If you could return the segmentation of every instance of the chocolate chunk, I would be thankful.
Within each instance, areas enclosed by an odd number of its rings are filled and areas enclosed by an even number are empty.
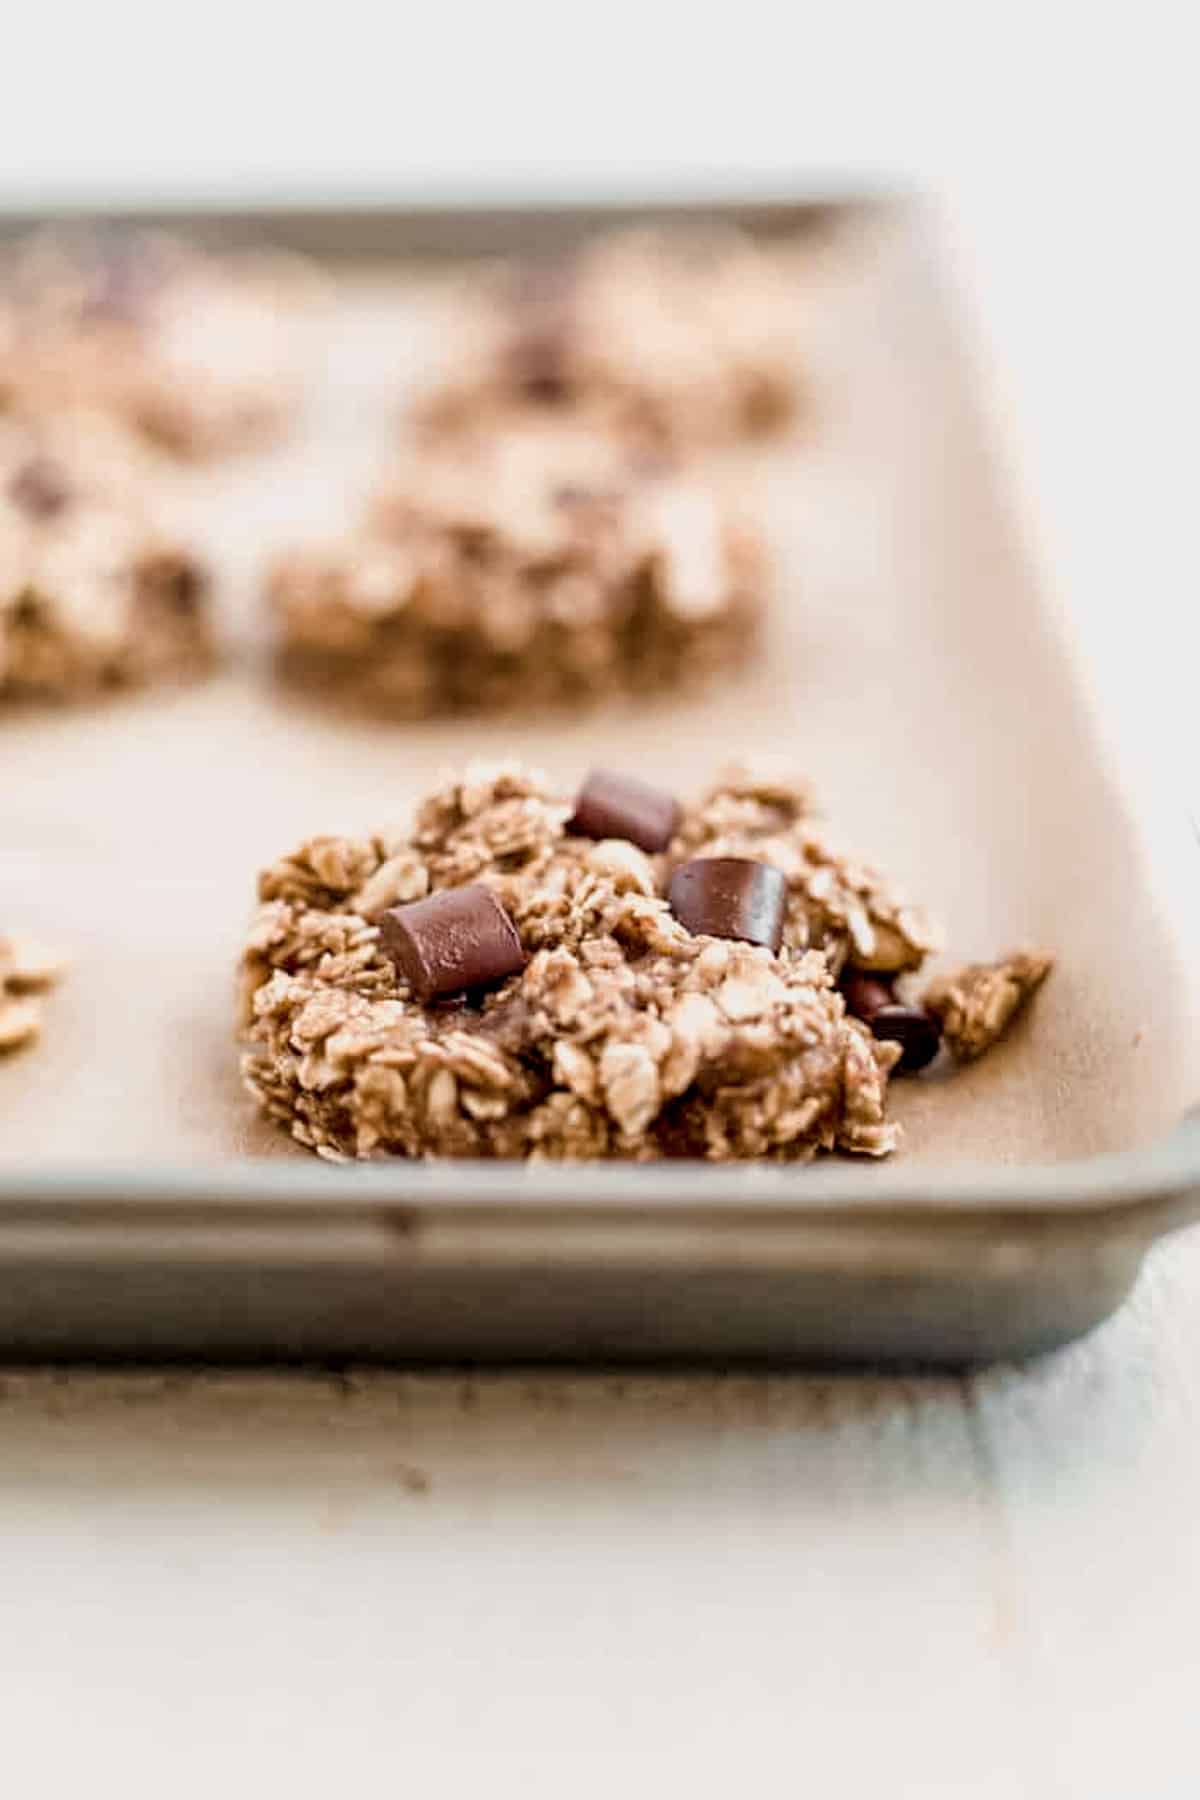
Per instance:
[[[840,985],[848,1011],[857,1018],[868,1024],[881,1009],[895,1003],[895,997],[891,984],[886,980],[862,970],[849,967],[842,976]]]
[[[577,796],[574,814],[565,827],[571,834],[597,840],[609,838],[626,839],[648,853],[665,850],[678,828],[680,808],[674,797],[633,777],[597,768],[589,774]]]
[[[868,1026],[877,1039],[900,1043],[903,1054],[897,1068],[903,1072],[915,1072],[927,1066],[937,1054],[940,1047],[941,1031],[937,1019],[924,1009],[897,1001],[892,983],[888,979],[851,967],[843,973],[840,985],[849,1012]]]
[[[205,571],[185,556],[177,553],[166,553],[150,559],[144,566],[143,573],[149,591],[167,608],[181,618],[191,617],[197,612],[207,593],[208,583]]]
[[[511,335],[507,353],[510,379],[527,399],[545,404],[558,404],[568,397],[571,382],[570,357],[573,333],[574,271],[569,260],[551,259],[530,264],[519,271],[510,296]]]
[[[899,1043],[902,1048],[902,1056],[897,1068],[904,1072],[916,1072],[926,1067],[937,1056],[941,1042],[941,1032],[938,1022],[930,1013],[919,1007],[893,1002],[878,1008],[868,1021],[871,1031],[877,1039]]]
[[[71,485],[61,465],[49,457],[36,456],[21,466],[11,478],[8,487],[9,497],[31,517],[46,519],[56,516],[67,506],[71,498]]]
[[[168,597],[176,612],[183,616],[190,616],[196,612],[207,591],[207,579],[205,574],[197,565],[181,559],[168,585]]]
[[[526,958],[516,928],[491,891],[480,883],[441,891],[426,899],[387,910],[379,920],[382,947],[419,1000],[424,1002],[494,984],[524,968]]]
[[[774,867],[759,862],[727,857],[695,859],[680,866],[672,876],[668,890],[668,903],[676,918],[694,934],[734,939],[765,946],[776,952],[781,946],[787,895],[786,878]]]
[[[569,386],[567,364],[568,347],[566,334],[554,323],[524,330],[514,339],[509,352],[509,364],[513,382],[527,399],[543,404],[556,404],[566,399]]]

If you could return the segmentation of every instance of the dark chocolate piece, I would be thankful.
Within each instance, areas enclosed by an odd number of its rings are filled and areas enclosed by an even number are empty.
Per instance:
[[[517,275],[511,296],[513,330],[508,352],[510,378],[528,400],[544,404],[559,404],[568,397],[570,385],[570,348],[575,280],[574,266],[569,258],[549,258],[526,265]]]
[[[153,557],[143,565],[143,576],[150,591],[166,607],[183,619],[196,613],[207,592],[208,582],[204,571],[184,555],[177,553],[165,553]]]
[[[565,335],[554,323],[522,331],[514,340],[509,349],[509,363],[513,382],[527,399],[543,404],[552,405],[562,402],[568,394],[567,343]]]
[[[941,1031],[938,1022],[930,1013],[919,1007],[898,1003],[889,1003],[875,1011],[868,1024],[876,1039],[899,1043],[903,1051],[897,1070],[912,1073],[925,1068],[937,1056],[941,1043]]]
[[[62,512],[71,499],[71,485],[64,469],[52,457],[34,456],[15,472],[8,485],[9,497],[30,516],[40,519],[48,519]]]
[[[597,768],[589,774],[577,796],[574,814],[565,827],[571,834],[597,840],[611,838],[628,840],[649,854],[665,850],[679,825],[680,808],[674,797],[635,778]]]
[[[881,1009],[895,1003],[894,992],[889,980],[859,969],[849,968],[843,973],[840,985],[848,1011],[857,1018],[868,1024]]]
[[[680,866],[671,877],[667,900],[676,918],[694,934],[741,940],[778,951],[781,945],[787,896],[787,881],[779,870],[764,863],[728,857],[695,859]]]
[[[382,946],[417,999],[423,1002],[492,985],[524,968],[526,959],[516,928],[491,891],[480,883],[441,891],[426,899],[389,909],[379,919]]]

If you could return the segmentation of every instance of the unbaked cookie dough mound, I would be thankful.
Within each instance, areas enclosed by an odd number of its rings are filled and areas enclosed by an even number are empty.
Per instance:
[[[135,686],[202,673],[214,658],[207,566],[197,550],[166,523],[164,500],[139,448],[122,429],[95,415],[63,414],[40,420],[36,427],[0,420],[0,700],[72,700],[105,689]]]
[[[358,839],[316,837],[259,877],[260,906],[242,963],[243,1072],[251,1093],[297,1140],[330,1159],[445,1156],[529,1159],[803,1159],[833,1149],[880,1157],[894,1149],[899,1131],[886,1114],[888,1079],[896,1066],[928,1061],[922,1031],[939,1047],[936,1021],[896,998],[895,981],[920,967],[934,941],[923,915],[899,901],[879,874],[835,850],[802,785],[732,772],[693,805],[628,777],[596,770],[573,798],[556,796],[539,776],[516,767],[474,768],[423,803],[409,832]],[[855,1016],[845,996],[856,981],[881,992],[882,1027]]]
[[[686,686],[734,667],[752,652],[764,603],[766,558],[758,533],[732,511],[720,487],[698,473],[647,462],[620,440],[564,421],[525,420],[448,445],[415,447],[373,499],[362,527],[341,541],[286,553],[271,570],[267,593],[284,677],[370,713],[407,717],[536,708]]]
[[[603,237],[560,262],[510,271],[467,302],[454,345],[454,366],[417,405],[418,418],[430,430],[454,432],[511,411],[573,412],[644,445],[682,449],[726,444],[767,434],[795,412],[802,384],[802,362],[796,342],[801,290],[794,258],[784,247],[764,247],[737,233],[664,233],[643,230]]]
[[[67,405],[98,406],[178,456],[201,459],[277,440],[295,411],[302,383],[302,331],[313,313],[316,276],[298,259],[271,253],[216,256],[166,234],[107,228],[41,230],[16,246],[0,272],[0,406],[35,415]]]

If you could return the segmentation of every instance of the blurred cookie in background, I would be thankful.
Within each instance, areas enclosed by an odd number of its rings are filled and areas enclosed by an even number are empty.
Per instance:
[[[432,431],[455,431],[513,410],[549,413],[572,411],[640,443],[677,449],[728,444],[769,434],[785,425],[801,403],[804,380],[803,357],[798,345],[799,265],[790,247],[761,245],[736,230],[663,232],[649,229],[605,236],[560,259],[504,269],[466,296],[445,372],[418,405],[418,421]]]
[[[298,549],[279,558],[268,577],[268,598],[284,673],[337,693],[357,706],[402,717],[511,710],[672,689],[735,667],[753,650],[765,599],[766,560],[759,537],[706,474],[638,453],[623,439],[568,419],[523,418],[446,443],[415,443],[374,496],[359,527],[333,543]]]
[[[214,457],[277,441],[283,435],[302,395],[306,331],[321,290],[320,278],[303,260],[271,251],[215,255],[167,234],[108,226],[42,229],[15,245],[0,269],[0,407],[31,414],[77,404],[103,408],[172,454],[191,459]]]
[[[30,423],[0,419],[0,701],[75,699],[103,690],[198,674],[214,661],[207,559],[169,523],[169,488],[156,480],[156,460],[109,418],[68,412]]]

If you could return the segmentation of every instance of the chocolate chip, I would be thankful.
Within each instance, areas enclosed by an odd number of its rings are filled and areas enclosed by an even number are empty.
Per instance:
[[[915,1072],[927,1066],[939,1052],[941,1035],[939,1022],[924,1009],[897,1001],[891,979],[850,967],[843,974],[840,985],[849,1012],[868,1026],[877,1039],[900,1043],[903,1053],[897,1068],[903,1072]]]
[[[10,498],[30,516],[40,519],[48,519],[62,512],[71,499],[71,485],[65,472],[59,463],[48,457],[37,456],[22,465],[11,478],[7,488]]]
[[[565,333],[554,324],[525,330],[518,334],[509,349],[509,364],[512,380],[526,398],[544,404],[557,404],[566,399],[569,387],[567,365],[567,338]]]
[[[208,583],[205,573],[196,565],[181,558],[174,567],[164,571],[162,587],[164,598],[177,614],[184,617],[194,615],[206,595]]]
[[[440,891],[427,899],[389,909],[379,920],[382,947],[417,998],[423,1002],[491,985],[524,968],[526,958],[514,924],[490,890],[481,883]]]
[[[565,827],[572,834],[596,840],[611,838],[628,840],[644,851],[652,853],[666,849],[679,825],[680,808],[673,796],[635,778],[604,769],[590,771],[577,797],[574,814]]]
[[[871,1031],[877,1039],[899,1043],[903,1049],[898,1069],[905,1072],[916,1072],[926,1067],[937,1056],[941,1042],[941,1032],[938,1022],[930,1013],[919,1007],[893,1002],[878,1008],[869,1021]]]
[[[518,272],[510,294],[511,337],[508,348],[508,365],[511,381],[528,400],[555,406],[568,398],[571,385],[570,354],[574,333],[575,267],[571,258],[552,257],[531,262]]]
[[[781,946],[787,895],[786,878],[774,867],[759,862],[727,857],[692,860],[680,866],[672,876],[668,890],[668,903],[676,918],[694,934],[734,939],[765,946],[776,952]]]
[[[204,572],[189,562],[181,561],[170,583],[169,590],[170,602],[180,615],[191,615],[197,610],[207,591],[207,581]]]
[[[143,561],[141,571],[145,593],[162,607],[180,618],[189,618],[197,612],[208,591],[208,580],[204,570],[181,553],[167,551],[152,555]]]
[[[848,1011],[863,1022],[869,1023],[880,1009],[895,1003],[895,997],[891,984],[885,979],[860,969],[848,968],[842,976],[840,985]]]

